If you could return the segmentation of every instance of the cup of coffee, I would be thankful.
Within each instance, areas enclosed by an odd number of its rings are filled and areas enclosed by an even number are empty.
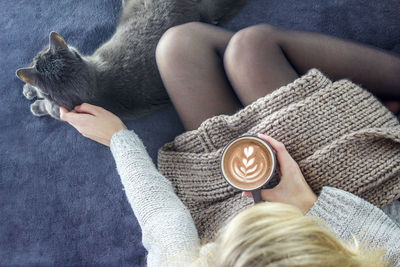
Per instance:
[[[269,181],[273,175],[277,162],[274,150],[272,148],[267,142],[260,138],[247,135],[249,136],[242,136],[231,141],[224,147],[221,157],[220,163],[222,175],[230,185],[239,190],[252,192],[254,202],[257,203],[261,201],[261,187],[269,182]]]

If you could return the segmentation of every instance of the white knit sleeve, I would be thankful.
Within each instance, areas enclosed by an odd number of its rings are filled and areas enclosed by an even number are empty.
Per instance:
[[[379,248],[383,247],[388,250],[385,256],[400,267],[400,228],[398,224],[390,219],[384,212],[370,203],[348,192],[332,187],[323,187],[317,201],[307,214],[308,215],[317,217],[325,221],[328,225],[338,237],[345,241],[351,241],[353,236],[359,241],[368,244],[372,247]]]
[[[110,146],[111,151],[116,163],[117,170],[121,178],[127,198],[140,225],[142,230],[142,240],[144,247],[148,250],[147,261],[148,266],[162,266],[173,265],[172,263],[178,261],[189,261],[196,256],[194,251],[199,247],[199,238],[192,218],[189,211],[176,195],[170,182],[162,175],[157,170],[140,139],[133,131],[125,130],[120,130],[112,136]]]

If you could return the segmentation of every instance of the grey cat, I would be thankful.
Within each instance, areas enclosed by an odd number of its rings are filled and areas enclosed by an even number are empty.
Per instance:
[[[19,78],[26,83],[23,88],[23,95],[29,99],[38,98],[31,106],[31,112],[37,116],[49,115],[59,120],[59,107],[64,106],[69,110],[84,102],[100,106],[114,113],[122,118],[133,118],[149,112],[169,103],[168,95],[162,83],[155,61],[155,49],[158,41],[164,32],[170,27],[192,21],[201,21],[215,24],[230,10],[244,2],[236,0],[128,0],[123,2],[123,8],[119,24],[114,35],[90,56],[82,56],[75,47],[68,46],[63,38],[55,32],[50,33],[49,46],[40,51],[34,58],[29,68],[18,69],[16,73]]]

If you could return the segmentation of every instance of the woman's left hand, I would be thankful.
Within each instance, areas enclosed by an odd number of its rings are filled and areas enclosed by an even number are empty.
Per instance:
[[[128,129],[125,125],[117,116],[103,108],[98,106],[93,105],[85,103],[75,107],[75,108],[69,112],[65,107],[60,107],[60,119],[67,122],[77,129],[79,133],[86,137],[109,147],[112,135],[122,129]]]
[[[312,190],[305,179],[298,165],[286,149],[284,144],[271,137],[259,133],[258,137],[269,143],[276,152],[278,163],[279,161],[280,180],[279,184],[273,188],[269,189],[261,189],[261,196],[263,200],[274,202],[279,202],[289,204],[297,207],[305,214],[309,211],[317,200],[317,195]],[[251,192],[243,192],[242,196],[251,196]]]

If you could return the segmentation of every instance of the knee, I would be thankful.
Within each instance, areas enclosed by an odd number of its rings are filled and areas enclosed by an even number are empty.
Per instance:
[[[185,53],[190,53],[191,43],[195,42],[197,39],[196,37],[197,29],[202,26],[200,22],[190,22],[188,23],[172,27],[165,32],[160,39],[157,44],[155,54],[158,67],[165,67],[168,62],[173,62],[181,59],[185,57]]]
[[[278,41],[277,38],[278,28],[267,24],[263,24],[249,27],[239,31],[233,35],[231,39],[228,44],[224,54],[224,66],[228,71],[239,66],[246,68],[247,63],[252,64],[254,58],[259,56],[260,49],[267,49],[269,45],[276,45]]]

